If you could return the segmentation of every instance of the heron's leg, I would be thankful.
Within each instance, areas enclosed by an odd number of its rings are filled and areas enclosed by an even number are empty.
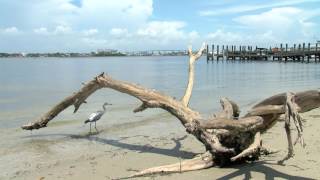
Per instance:
[[[90,123],[90,135],[91,133],[91,121]]]
[[[98,129],[96,127],[96,120],[95,123],[95,128],[98,133]]]

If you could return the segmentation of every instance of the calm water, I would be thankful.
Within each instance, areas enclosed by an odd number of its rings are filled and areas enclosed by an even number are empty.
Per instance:
[[[80,88],[82,84],[101,72],[105,72],[117,79],[138,83],[147,87],[159,90],[167,94],[180,98],[185,88],[187,77],[187,57],[110,57],[106,58],[78,58],[16,59],[0,59],[0,128],[16,128],[27,121],[35,118],[44,112],[51,106]],[[319,88],[320,72],[319,64],[256,62],[219,62],[207,63],[203,57],[196,65],[196,78],[194,92],[191,102],[193,108],[205,113],[209,113],[219,108],[219,98],[225,96],[230,97],[243,106],[248,107],[262,98],[278,92]],[[80,113],[88,113],[97,109],[105,100],[116,105],[112,108],[116,111],[132,111],[126,108],[132,107],[140,102],[130,97],[110,90],[102,90],[88,99],[89,104],[82,107]],[[68,119],[74,117],[67,114]]]
[[[87,148],[97,148],[94,144],[89,145],[87,141],[71,138],[75,135],[87,134],[89,126],[84,126],[83,122],[90,113],[100,109],[102,104],[107,101],[115,105],[109,107],[108,112],[98,123],[98,128],[103,131],[97,136],[111,139],[115,139],[123,135],[131,136],[138,135],[164,136],[170,133],[186,133],[176,119],[164,111],[154,109],[133,115],[132,110],[141,103],[130,96],[107,89],[100,90],[88,99],[88,104],[83,105],[77,114],[72,114],[73,108],[68,109],[62,113],[46,128],[32,132],[20,130],[20,126],[40,116],[55,104],[81,87],[81,83],[88,81],[101,72],[105,72],[117,79],[133,82],[162,92],[175,97],[180,98],[183,94],[187,79],[188,62],[187,57],[112,57],[110,58],[86,58],[6,59],[0,59],[0,136],[5,138],[0,140],[0,161],[5,163],[0,164],[0,177],[7,177],[23,171],[32,171],[33,166],[28,166],[29,162],[50,161],[40,155],[44,153],[60,157],[61,153],[78,151]],[[196,80],[190,107],[204,113],[209,114],[219,110],[219,98],[226,96],[239,103],[243,112],[258,101],[273,94],[288,91],[297,91],[318,88],[320,77],[320,64],[256,62],[215,62],[207,64],[204,58],[196,63]],[[54,145],[59,141],[59,146]]]

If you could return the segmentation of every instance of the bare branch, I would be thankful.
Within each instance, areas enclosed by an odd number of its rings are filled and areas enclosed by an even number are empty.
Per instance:
[[[145,110],[146,108],[147,110],[147,106],[146,103],[142,103],[141,105],[133,110],[134,113],[141,112]]]
[[[74,113],[78,110],[82,103],[84,103],[88,96],[89,96],[97,90],[101,88],[98,81],[97,82],[97,78],[95,78],[95,79],[89,82],[76,93],[66,98],[62,101],[56,105],[39,119],[37,120],[22,126],[22,129],[29,130],[38,129],[46,126],[49,121],[55,117],[62,111],[68,107],[72,105],[74,105],[75,108]],[[100,77],[104,75],[102,74],[98,76],[96,77]]]
[[[194,55],[195,60],[197,60],[202,56],[203,52],[204,51],[206,47],[206,43],[203,43],[201,47],[198,52]]]
[[[318,90],[308,90],[310,91],[305,91],[299,92],[295,94],[295,103],[300,107],[299,112],[301,113],[306,112],[319,107],[320,105],[320,91]],[[282,93],[270,97],[262,101],[254,106],[253,109],[264,106],[269,105],[284,105],[284,102],[286,102],[286,93]],[[282,113],[284,113],[284,108],[283,111]]]
[[[190,45],[189,50],[189,75],[187,87],[185,91],[185,93],[181,101],[184,106],[188,106],[190,98],[191,98],[192,92],[194,81],[194,65],[195,61],[199,59],[201,56],[205,48],[205,44],[204,42],[202,46],[195,56],[192,52],[192,48]]]
[[[280,114],[284,113],[284,107],[286,106],[282,105],[265,105],[261,106],[254,108],[250,110],[249,111],[245,117],[254,116],[258,116],[272,114]]]
[[[138,177],[155,174],[164,173],[177,173],[189,171],[204,169],[214,166],[213,157],[210,152],[207,152],[203,154],[198,156],[193,159],[183,161],[178,163],[156,167],[151,168],[143,170],[129,177],[129,178]]]
[[[152,90],[133,84],[121,81],[115,80],[110,77],[103,74],[101,74],[89,82],[77,92],[63,100],[55,106],[48,112],[39,119],[30,123],[26,125],[22,126],[22,129],[29,130],[38,129],[46,126],[48,122],[69,106],[74,105],[75,107],[75,112],[76,112],[85,99],[97,90],[101,88],[110,88],[118,91],[124,93],[128,94],[137,98],[143,102],[146,107],[151,108],[161,108],[169,112],[175,116],[180,120],[183,125],[187,123],[196,118],[201,118],[199,113],[183,105],[178,101],[169,96],[167,96],[156,91]],[[141,108],[137,110],[142,110]]]
[[[192,45],[189,45],[188,48],[188,53],[189,57],[192,56],[193,56]]]
[[[218,119],[213,119],[205,121],[200,121],[200,127],[206,129],[223,129],[239,131],[243,132],[248,131],[252,131],[252,130],[261,128],[263,124],[263,118],[259,116],[253,116],[251,117],[243,118],[236,121],[233,121],[229,119],[220,118]]]

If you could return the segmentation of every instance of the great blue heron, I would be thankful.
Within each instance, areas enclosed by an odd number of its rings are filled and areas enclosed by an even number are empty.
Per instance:
[[[93,123],[94,121],[95,125],[95,128],[98,133],[98,129],[96,127],[96,122],[103,116],[106,111],[106,107],[104,106],[109,105],[113,105],[111,104],[110,104],[106,102],[107,103],[104,103],[102,107],[103,107],[103,110],[102,111],[98,111],[89,115],[88,119],[83,123],[87,124],[85,123],[90,123],[90,134],[91,132],[91,123]]]

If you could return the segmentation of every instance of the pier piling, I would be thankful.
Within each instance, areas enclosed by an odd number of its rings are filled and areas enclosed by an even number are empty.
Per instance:
[[[283,44],[281,43],[279,48],[275,47],[269,46],[269,48],[264,48],[256,46],[254,50],[252,46],[248,45],[244,46],[245,45],[240,45],[238,50],[236,45],[216,45],[212,44],[211,51],[208,44],[206,53],[207,57],[207,61],[214,60],[220,61],[220,59],[233,60],[267,60],[271,59],[274,61],[276,60],[280,62],[288,62],[290,61],[295,62],[297,61],[304,62],[304,59],[307,58],[306,62],[310,62],[312,60],[315,62],[320,62],[320,55],[319,42],[313,45],[310,43],[294,44],[290,47],[287,43]]]

